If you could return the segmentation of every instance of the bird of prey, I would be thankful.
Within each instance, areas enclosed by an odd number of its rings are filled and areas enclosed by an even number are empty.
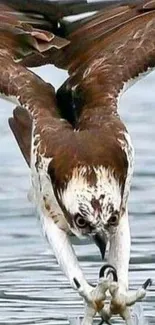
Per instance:
[[[128,272],[130,252],[130,234],[128,216],[128,198],[133,170],[134,152],[130,136],[118,113],[120,96],[140,76],[151,71],[155,64],[155,1],[124,1],[110,1],[111,7],[105,7],[106,1],[95,1],[88,4],[86,0],[72,1],[45,1],[3,0],[0,4],[0,91],[3,96],[14,98],[18,104],[9,120],[10,125],[19,146],[31,170],[33,193],[33,199],[38,211],[45,235],[52,246],[58,262],[69,280],[71,285],[85,300],[88,312],[82,324],[91,324],[93,317],[97,311],[108,324],[112,315],[119,314],[129,325],[133,324],[129,306],[144,296],[149,280],[135,293],[128,291]],[[107,242],[109,242],[108,263],[117,272],[117,281],[111,281],[109,277],[99,282],[95,289],[86,281],[70,242],[70,235],[91,237],[100,249],[103,259]],[[56,93],[53,86],[45,82],[27,68],[46,64],[53,64],[57,67],[68,71],[69,77]],[[108,288],[112,297],[108,305],[104,304],[105,295]],[[90,11],[91,15],[83,16],[76,15]],[[72,15],[76,16],[77,20],[67,19]]]

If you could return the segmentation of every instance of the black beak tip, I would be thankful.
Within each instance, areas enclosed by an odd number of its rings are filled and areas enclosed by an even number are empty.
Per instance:
[[[105,264],[105,265],[101,267],[99,274],[99,278],[104,277],[106,277],[107,278],[111,273],[113,277],[113,281],[117,282],[118,281],[117,272],[115,268],[111,265],[107,264]]]
[[[104,234],[105,233],[98,233],[94,236],[94,240],[97,246],[99,247],[102,258],[103,260],[104,258],[106,249],[107,239]]]

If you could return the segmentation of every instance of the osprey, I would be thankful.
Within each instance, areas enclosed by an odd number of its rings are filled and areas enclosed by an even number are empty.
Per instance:
[[[130,252],[130,234],[128,216],[128,199],[133,169],[134,152],[131,140],[126,128],[118,115],[119,101],[121,95],[134,80],[142,74],[152,70],[155,64],[155,1],[135,2],[128,4],[124,1],[111,1],[115,6],[105,8],[106,2],[102,1],[95,1],[89,4],[86,0],[76,1],[46,1],[2,0],[0,4],[0,91],[3,96],[15,98],[18,104],[9,120],[10,126],[21,150],[31,170],[33,193],[33,198],[40,216],[45,235],[52,246],[58,262],[68,278],[72,287],[77,290],[86,302],[87,317],[84,318],[83,324],[91,324],[96,311],[108,324],[112,314],[118,314],[125,320],[127,325],[132,325],[132,317],[129,307],[139,299],[145,297],[145,290],[151,280],[149,280],[136,292],[128,292],[128,272]],[[107,242],[109,241],[108,263],[111,267],[107,273],[112,272],[115,279],[102,278],[105,273],[106,266],[101,270],[101,279],[96,288],[88,284],[79,265],[69,239],[70,235],[91,237],[100,249],[103,259]],[[27,68],[47,64],[53,64],[57,67],[68,71],[69,77],[56,93],[52,85],[45,82]],[[76,16],[76,20],[68,20],[67,16],[76,15],[89,11],[92,15],[82,16]],[[109,305],[104,304],[105,295],[108,288],[111,295]]]

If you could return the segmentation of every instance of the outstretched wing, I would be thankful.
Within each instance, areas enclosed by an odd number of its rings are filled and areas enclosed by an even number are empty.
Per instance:
[[[148,71],[155,66],[155,1],[144,1],[139,5],[128,6],[120,7],[97,14],[91,21],[84,25],[69,36],[70,43],[64,51],[66,56],[66,64],[70,74],[70,78],[62,88],[62,92],[71,91],[73,100],[75,97],[75,105],[80,103],[80,107],[79,111],[80,117],[77,121],[78,127],[83,129],[91,125],[95,124],[100,120],[102,115],[112,112],[116,113],[118,108],[118,100],[121,93],[124,90],[132,83],[131,80],[136,80],[136,77]]]
[[[51,53],[51,48],[42,52],[41,55],[48,54],[48,62],[54,61],[56,65],[68,69],[70,77],[63,87],[59,90],[56,101],[53,87],[45,83],[39,78],[24,68],[21,64],[17,63],[17,56],[21,57],[20,51],[26,48],[30,49],[29,37],[33,38],[31,49],[34,54],[40,55],[39,47],[33,47],[36,40],[43,39],[43,44],[48,42],[43,37],[47,32],[49,38],[53,36],[53,26],[51,34],[46,25],[50,20],[45,20],[43,30],[38,32],[34,31],[34,23],[25,26],[12,10],[10,14],[10,19],[16,18],[16,23],[12,27],[3,19],[1,33],[2,41],[0,47],[0,64],[1,68],[0,85],[1,91],[7,95],[15,95],[23,106],[28,110],[35,124],[35,131],[34,136],[39,133],[39,151],[47,157],[55,157],[54,161],[60,177],[60,153],[63,160],[63,177],[70,169],[71,165],[77,164],[80,154],[80,161],[88,162],[95,165],[100,164],[114,168],[114,161],[120,170],[123,170],[124,160],[120,161],[120,146],[111,138],[120,139],[120,132],[125,130],[118,118],[117,112],[119,95],[129,80],[146,71],[155,64],[155,1],[143,1],[142,4],[137,4],[118,7],[101,11],[79,24],[71,32],[67,31],[67,39],[61,38],[62,45],[56,57]],[[64,109],[62,97],[67,94],[69,110],[69,115]],[[60,120],[57,107],[57,101],[62,115],[72,123]],[[105,154],[109,149],[111,143],[115,143],[113,151],[109,154]],[[73,132],[71,124],[76,128],[82,132]],[[70,120],[70,112],[71,108],[75,113]],[[57,29],[54,38],[61,37]],[[37,9],[33,8],[33,12],[38,14]],[[38,19],[35,14],[33,20]],[[31,32],[27,34],[28,28]],[[92,153],[92,146],[95,151]]]
[[[64,17],[67,16],[95,10],[99,10],[110,2],[97,1],[88,5],[87,1],[66,1],[64,6],[64,2],[34,1],[29,3],[26,1],[3,0],[0,4],[0,55],[2,66],[4,60],[4,66],[5,68],[7,63],[7,70],[2,69],[1,78],[2,92],[9,96],[12,94],[19,98],[19,90],[24,92],[24,86],[20,87],[21,78],[18,76],[18,90],[14,91],[9,87],[7,90],[9,80],[11,79],[8,74],[18,75],[20,68],[19,61],[20,63],[32,66],[36,66],[56,61],[58,60],[58,56],[63,57],[62,49],[68,45],[71,42],[65,38],[69,33],[85,22],[89,18],[83,18],[74,23],[65,21]],[[23,107],[17,107],[14,111],[14,116],[9,119],[9,123],[24,156],[28,164],[30,165],[31,136],[32,132],[32,118]],[[66,100],[66,104],[65,115],[72,124],[74,119],[75,111],[72,113],[71,100],[68,106],[68,100]],[[37,77],[32,84],[31,82],[31,92],[32,98],[35,94],[35,81],[37,84]],[[61,97],[57,96],[57,100],[60,108],[64,105],[64,99],[62,99],[63,105],[61,105]],[[13,71],[9,69],[9,65],[13,66],[14,62],[18,63]],[[27,71],[25,69],[24,74],[28,81]],[[113,4],[112,0],[109,4]],[[65,113],[61,111],[62,115]],[[119,3],[123,1],[118,1]]]
[[[119,5],[122,3],[134,3],[134,0],[95,0],[88,4],[87,0],[63,0],[61,1],[37,0],[29,2],[24,0],[2,0],[0,3],[0,28],[6,31],[7,30],[12,33],[12,39],[16,39],[16,44],[14,44],[16,51],[14,50],[18,60],[23,60],[23,63],[28,66],[37,66],[49,63],[59,65],[60,58],[64,58],[61,50],[69,44],[68,38],[70,33],[89,21],[89,15],[106,7],[114,5]],[[75,21],[71,19],[72,15],[75,15]],[[79,16],[77,15],[86,13],[86,16]]]
[[[13,119],[10,120],[10,126],[14,133],[18,143],[29,165],[30,165],[30,147],[31,136],[33,136],[35,143],[34,143],[37,148],[37,155],[44,154],[45,157],[52,158],[57,155],[59,147],[59,151],[63,150],[63,140],[70,149],[69,142],[70,138],[66,139],[68,132],[73,132],[72,128],[67,121],[62,121],[58,112],[54,88],[49,84],[44,82],[43,80],[20,64],[14,61],[14,55],[12,48],[14,49],[14,44],[8,46],[7,37],[5,40],[5,35],[2,31],[3,37],[3,42],[0,43],[0,92],[7,97],[11,96],[14,97],[17,102],[21,107],[15,109]],[[61,134],[62,138],[61,139],[55,134]]]
[[[55,21],[46,21],[43,15],[33,15],[33,13],[26,15],[7,6],[0,2],[0,33],[2,46],[5,44],[10,50],[10,51],[14,56],[14,60],[19,61],[36,53],[38,58],[43,59],[43,53],[51,49],[56,52],[67,45],[70,42],[64,38],[60,37],[59,35],[55,35],[53,31],[55,27]]]
[[[82,13],[86,11],[98,10],[108,4],[108,2],[99,1],[89,4],[85,1],[72,1],[62,2],[36,1],[29,3],[25,1],[2,0],[0,4],[0,54],[1,68],[0,87],[1,92],[7,96],[15,96],[21,106],[16,108],[13,117],[8,121],[25,158],[30,166],[31,133],[32,135],[32,119],[37,126],[43,124],[41,114],[50,118],[58,114],[54,90],[53,88],[42,81],[19,64],[20,61],[23,64],[29,61],[30,65],[39,65],[48,62],[54,62],[54,58],[59,58],[58,51],[62,57],[66,54],[61,51],[70,43],[69,39],[60,36],[62,35],[66,37],[74,30],[85,23],[89,18],[80,19],[75,23],[69,23],[64,20],[65,16]],[[65,114],[68,115],[68,119],[73,125],[73,119],[71,115],[71,102],[69,107],[65,109]],[[57,101],[61,110],[60,98],[57,95]],[[66,124],[64,128],[64,123],[60,123],[62,129],[66,130]],[[109,4],[113,4],[112,0]],[[40,112],[44,110],[44,114]],[[50,155],[48,151],[47,155]]]

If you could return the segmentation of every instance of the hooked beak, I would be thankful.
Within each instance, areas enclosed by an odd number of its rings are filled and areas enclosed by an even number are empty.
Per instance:
[[[96,244],[99,248],[102,256],[102,259],[104,259],[106,248],[107,243],[108,239],[104,231],[102,230],[100,230],[100,231],[96,233],[93,237],[94,240]]]

